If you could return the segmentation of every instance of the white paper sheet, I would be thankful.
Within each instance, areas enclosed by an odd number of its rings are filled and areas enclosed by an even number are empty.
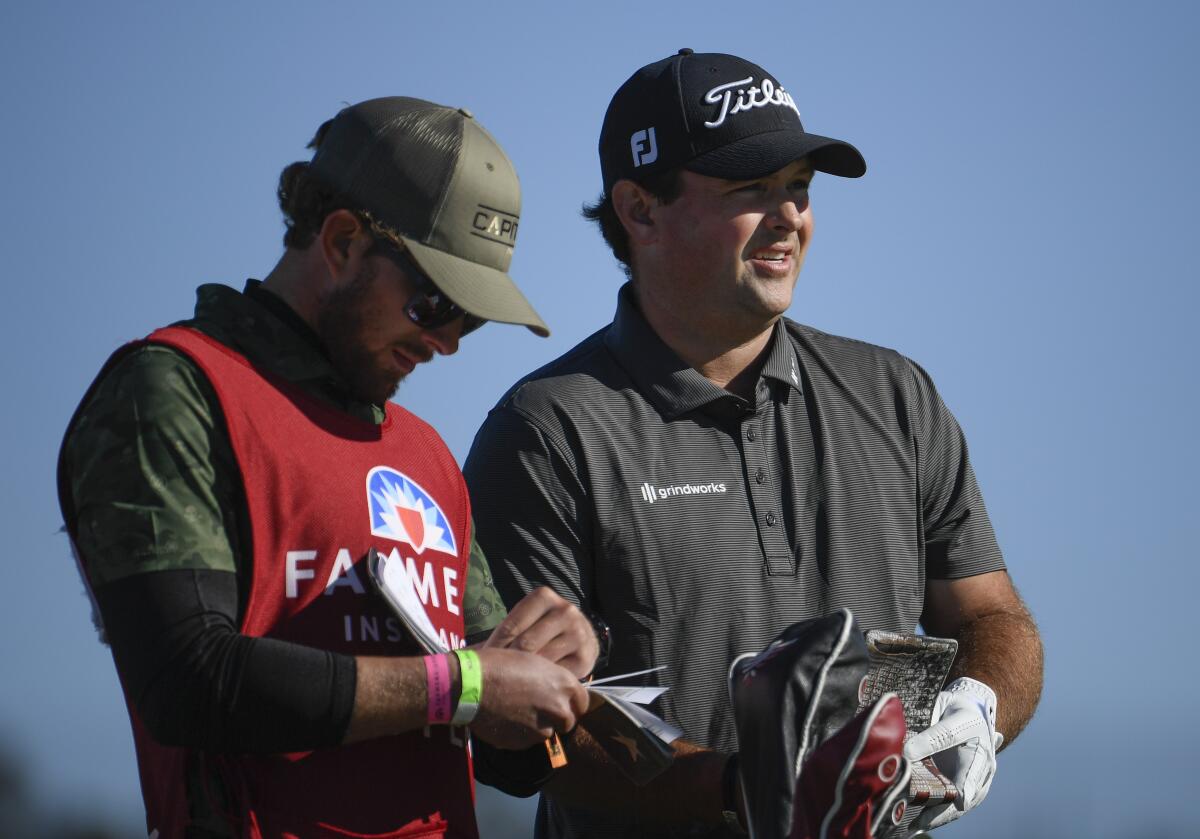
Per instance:
[[[626,701],[641,705],[645,705],[651,703],[669,689],[665,687],[640,686],[589,685],[589,690],[620,698]]]
[[[374,560],[376,568],[376,579],[384,596],[418,642],[428,653],[447,653],[450,649],[444,645],[423,606],[403,561],[398,553],[392,554],[392,558],[379,554],[372,548],[368,562]]]

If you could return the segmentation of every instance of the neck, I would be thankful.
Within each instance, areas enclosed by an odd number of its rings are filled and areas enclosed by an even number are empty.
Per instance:
[[[717,386],[744,398],[752,399],[755,383],[770,350],[770,341],[777,317],[762,323],[740,325],[727,321],[717,324],[700,324],[685,315],[678,308],[644,293],[636,282],[633,287],[641,312],[660,339],[685,362]]]
[[[284,300],[310,327],[316,330],[319,307],[318,284],[308,280],[310,273],[306,251],[298,251],[288,248],[273,269],[263,280],[262,287]]]

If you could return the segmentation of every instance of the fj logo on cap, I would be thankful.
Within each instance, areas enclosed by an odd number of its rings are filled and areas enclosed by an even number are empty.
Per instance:
[[[703,102],[721,107],[715,120],[703,123],[710,129],[720,127],[728,117],[750,109],[771,106],[779,106],[791,108],[799,116],[799,112],[792,97],[782,86],[776,87],[774,82],[768,78],[764,78],[760,85],[745,87],[754,81],[754,76],[714,87],[705,94]]]
[[[630,142],[634,166],[648,165],[656,161],[658,157],[658,152],[654,127],[637,131],[631,136]]]
[[[515,242],[520,217],[507,212],[483,205],[477,205],[477,210],[472,221],[472,234],[491,241],[510,246]]]

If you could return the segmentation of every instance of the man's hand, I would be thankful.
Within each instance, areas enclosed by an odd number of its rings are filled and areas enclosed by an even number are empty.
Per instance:
[[[592,624],[579,609],[547,587],[541,587],[529,593],[510,610],[508,615],[493,631],[481,648],[513,649],[536,654],[567,669],[579,680],[591,674],[599,649]]]
[[[526,748],[547,739],[555,732],[566,733],[574,727],[578,717],[587,711],[588,703],[587,692],[573,673],[539,655],[515,649],[489,648],[486,644],[478,650],[482,672],[483,686],[479,711],[470,728],[474,735],[498,748],[514,750]]]
[[[939,695],[933,710],[930,728],[911,737],[905,745],[905,757],[914,762],[932,756],[939,769],[953,781],[960,794],[954,802],[928,808],[922,812],[915,826],[927,829],[935,828],[954,820],[980,803],[988,793],[996,769],[996,752],[1003,740],[1003,735],[995,730],[996,698],[991,688],[976,679],[964,677],[955,680]]]

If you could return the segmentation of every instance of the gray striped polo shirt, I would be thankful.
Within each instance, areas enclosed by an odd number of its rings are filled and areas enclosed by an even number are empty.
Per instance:
[[[502,596],[510,603],[542,583],[609,622],[615,639],[609,674],[666,665],[648,680],[671,688],[653,708],[697,744],[728,752],[737,748],[726,686],[727,665],[740,653],[758,651],[788,624],[846,606],[853,610],[863,629],[914,630],[921,616],[926,578],[952,579],[1005,568],[968,457],[964,436],[923,369],[895,351],[832,335],[781,318],[751,402],[717,387],[674,355],[641,316],[629,285],[622,288],[614,321],[561,357],[517,383],[488,415],[475,440],[465,468],[479,536]],[[543,799],[538,832],[551,836],[653,835],[595,814],[572,812]]]

